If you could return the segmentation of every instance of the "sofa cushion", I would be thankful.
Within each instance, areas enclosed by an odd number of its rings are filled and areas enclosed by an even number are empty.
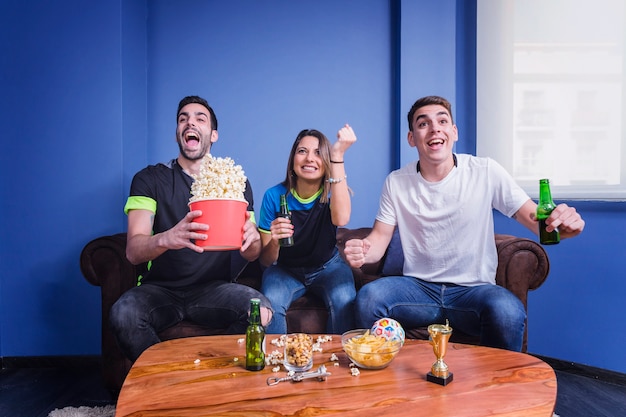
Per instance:
[[[402,247],[398,230],[397,227],[394,231],[392,238],[387,250],[385,258],[383,262],[382,273],[383,276],[403,276],[403,267],[404,259]]]

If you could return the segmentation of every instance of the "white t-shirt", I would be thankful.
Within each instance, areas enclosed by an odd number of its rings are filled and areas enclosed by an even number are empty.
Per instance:
[[[529,198],[502,166],[491,159],[458,153],[456,166],[441,182],[427,182],[416,169],[417,160],[389,174],[383,187],[376,219],[381,222],[398,227],[404,255],[403,275],[416,277],[431,282],[451,283],[468,286],[490,283],[494,285],[497,265],[497,253],[494,239],[493,208],[511,218]]]

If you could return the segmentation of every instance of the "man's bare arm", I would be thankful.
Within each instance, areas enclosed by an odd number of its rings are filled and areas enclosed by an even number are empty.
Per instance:
[[[373,228],[369,235],[364,239],[352,239],[346,242],[344,253],[348,262],[352,267],[359,268],[365,264],[377,262],[382,258],[392,238],[395,227],[375,220]]]
[[[194,211],[190,212],[177,224],[172,228],[164,232],[152,235],[154,215],[150,210],[135,209],[128,212],[128,226],[126,255],[130,262],[136,265],[145,262],[155,259],[167,250],[174,249],[180,249],[186,247],[200,253],[204,252],[202,248],[192,243],[191,239],[206,239],[206,234],[200,232],[208,230],[208,226],[200,223],[196,223],[192,221],[202,213],[199,211]]]

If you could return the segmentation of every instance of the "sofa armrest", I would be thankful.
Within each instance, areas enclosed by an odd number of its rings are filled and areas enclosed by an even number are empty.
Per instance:
[[[532,240],[508,235],[496,234],[495,238],[498,255],[498,265],[496,275],[496,283],[508,289],[518,297],[527,308],[527,299],[528,291],[536,289],[541,286],[547,278],[549,271],[549,260],[547,254],[541,245]]]
[[[117,300],[120,295],[137,284],[137,280],[138,272],[141,268],[134,265],[129,262],[126,257],[126,233],[120,233],[109,236],[103,236],[95,239],[90,242],[84,247],[80,256],[80,265],[81,271],[86,280],[93,285],[102,287],[102,292],[103,300]]]
[[[112,306],[123,293],[136,285],[138,274],[144,270],[146,263],[136,267],[126,259],[126,233],[120,233],[113,235],[96,238],[85,245],[80,256],[80,265],[81,271],[87,281],[93,285],[101,287],[102,316],[101,317],[103,377],[106,385],[111,391],[114,396],[116,396],[131,365],[130,361],[125,358],[118,347],[115,337],[109,327],[109,314]]]

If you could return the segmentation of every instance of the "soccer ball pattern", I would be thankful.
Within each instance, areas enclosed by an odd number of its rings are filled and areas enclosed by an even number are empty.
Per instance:
[[[400,323],[393,319],[389,318],[383,318],[376,321],[372,327],[370,331],[371,334],[384,337],[388,340],[393,341],[398,340],[402,343],[404,343],[405,337],[405,332]]]

